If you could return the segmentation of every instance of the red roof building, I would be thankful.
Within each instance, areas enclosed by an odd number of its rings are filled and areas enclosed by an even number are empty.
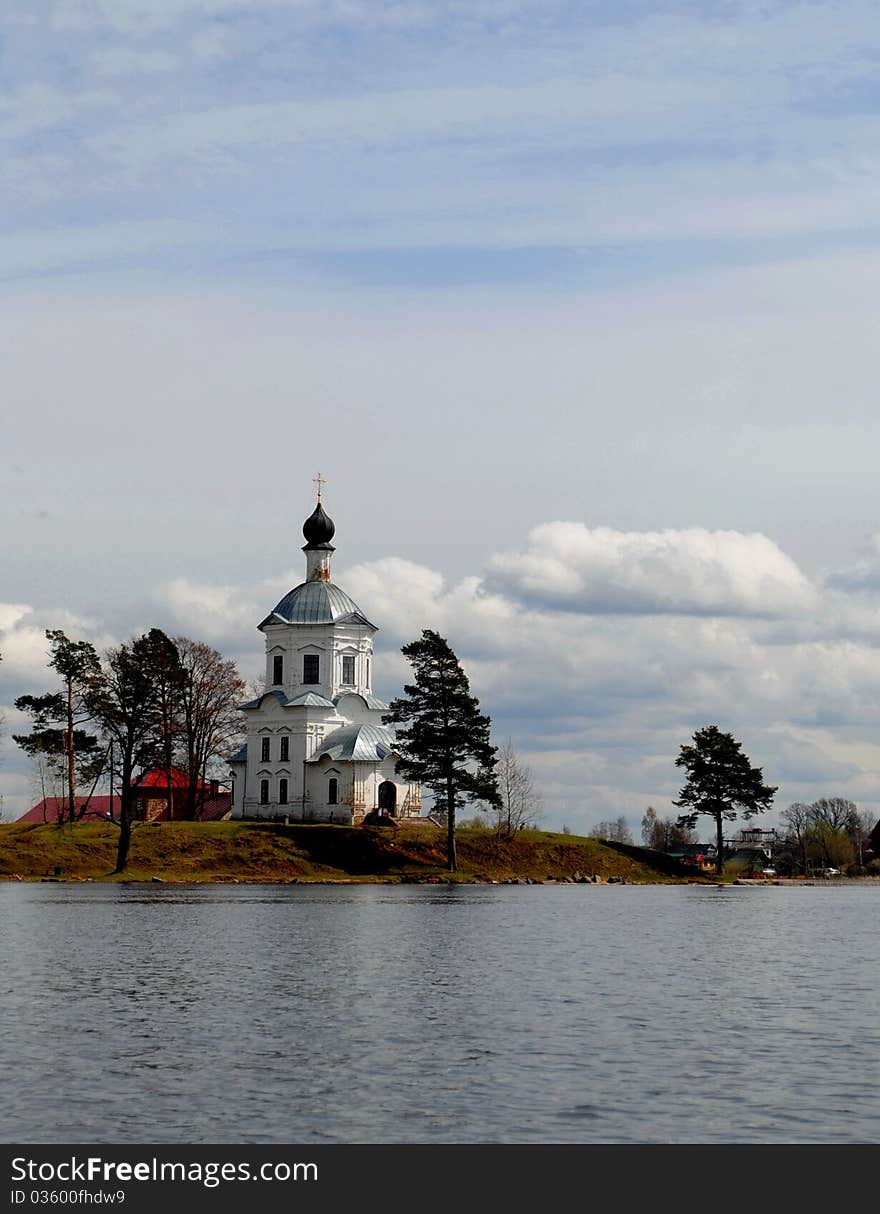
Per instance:
[[[169,815],[168,781],[166,773],[159,769],[148,771],[132,788],[135,801],[135,818],[151,821],[184,820],[186,813],[186,796],[189,782],[187,773],[178,768],[171,768],[171,814]],[[229,817],[231,810],[231,792],[220,788],[217,781],[204,782],[198,781],[197,821],[219,821]],[[68,804],[66,798],[46,797],[19,818],[18,822],[54,823],[67,819]],[[78,815],[88,799],[88,806],[80,820],[106,820],[109,815],[118,819],[122,802],[119,796],[95,795],[90,798],[75,797]]]
[[[161,769],[154,769],[148,772],[132,787],[136,808],[136,817],[148,821],[185,820],[187,811],[188,773],[174,766],[170,771],[171,781],[170,807],[168,792],[168,773]],[[197,819],[203,821],[218,821],[228,817],[231,811],[231,793],[227,790],[221,790],[216,779],[206,783],[199,780],[197,786],[198,792],[196,814]]]
[[[68,798],[54,797],[45,797],[16,821],[20,822],[49,823],[55,824],[62,819],[67,820],[68,810]],[[114,819],[119,817],[121,802],[119,796],[94,795],[90,799],[82,796],[74,797],[78,816],[88,800],[88,805],[81,819],[86,821],[105,820],[111,812]]]

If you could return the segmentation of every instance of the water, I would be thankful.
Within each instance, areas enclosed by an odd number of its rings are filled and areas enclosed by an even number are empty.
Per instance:
[[[0,1140],[39,1143],[551,1142],[865,1142],[880,1138],[880,976],[876,888],[657,887],[129,886],[0,884]]]

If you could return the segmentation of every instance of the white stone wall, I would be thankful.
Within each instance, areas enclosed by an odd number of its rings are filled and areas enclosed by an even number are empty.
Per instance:
[[[266,688],[271,689],[277,686],[273,681],[275,656],[281,656],[284,662],[283,683],[278,687],[289,699],[308,691],[314,691],[331,700],[343,692],[354,690],[362,694],[370,694],[372,690],[372,665],[374,629],[366,625],[315,624],[307,625],[265,624],[264,629],[266,644]],[[306,684],[302,682],[303,656],[308,653],[319,656],[320,683]],[[342,683],[344,654],[355,657],[355,684]]]

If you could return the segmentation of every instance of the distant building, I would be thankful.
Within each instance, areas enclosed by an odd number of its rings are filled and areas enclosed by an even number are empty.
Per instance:
[[[189,787],[188,773],[174,766],[171,770],[171,802],[169,815],[168,775],[163,769],[154,769],[144,774],[132,788],[136,818],[148,821],[185,820],[187,815],[187,795]],[[232,793],[227,789],[221,790],[217,780],[206,782],[198,781],[198,793],[196,803],[196,819],[202,821],[218,821],[230,817],[232,805]]]
[[[264,693],[241,707],[247,719],[247,743],[230,761],[233,778],[233,818],[265,818],[357,824],[371,813],[397,818],[421,817],[420,787],[399,777],[393,733],[381,721],[389,706],[373,694],[373,638],[377,629],[344,590],[330,580],[335,525],[323,510],[319,494],[317,506],[303,526],[306,580],[286,594],[258,626],[265,636],[266,670]]]
[[[147,821],[169,821],[168,784],[166,773],[158,768],[147,772],[132,786],[135,818]],[[200,782],[197,819],[201,821],[218,821],[230,817],[233,794],[227,789],[221,789],[216,781]],[[75,798],[78,820],[88,821],[105,820],[110,816],[118,820],[121,809],[121,798],[117,795],[94,795],[90,798],[81,795]],[[62,820],[67,821],[68,803],[65,797],[45,797],[17,820],[21,822],[56,823]],[[180,769],[172,768],[171,818],[178,821],[185,818],[188,774]]]
[[[119,796],[94,795],[90,798],[81,795],[74,798],[78,816],[82,814],[82,821],[106,820],[108,816],[119,817],[121,802]],[[68,810],[68,798],[56,797],[45,797],[16,820],[20,822],[47,823],[55,824],[61,820],[67,820]]]

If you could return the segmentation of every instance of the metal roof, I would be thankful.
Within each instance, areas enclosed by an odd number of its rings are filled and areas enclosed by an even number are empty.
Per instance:
[[[290,699],[286,702],[286,707],[300,706],[307,707],[319,707],[327,709],[335,709],[333,702],[316,692],[309,691],[301,694],[294,698]]]
[[[368,724],[343,726],[328,735],[309,761],[317,762],[325,755],[334,760],[344,760],[380,762],[394,750],[394,744],[388,731],[385,727]]]
[[[288,701],[284,694],[280,691],[276,689],[271,689],[254,699],[238,706],[240,711],[259,708],[263,701],[267,695],[274,695],[280,704],[286,705]]]
[[[283,707],[319,707],[332,710],[335,706],[333,702],[318,693],[312,691],[304,692],[293,698],[289,699],[280,691],[276,689],[271,689],[255,699],[239,706],[240,711],[258,709],[267,696],[273,695]]]
[[[329,581],[315,580],[300,584],[286,594],[260,626],[278,622],[298,624],[345,622],[362,623],[373,627],[350,597],[339,587]]]
[[[378,697],[371,694],[362,693],[352,689],[341,692],[335,698],[333,702],[336,707],[344,696],[356,696],[364,702],[367,708],[374,710],[387,710],[390,706]]]

